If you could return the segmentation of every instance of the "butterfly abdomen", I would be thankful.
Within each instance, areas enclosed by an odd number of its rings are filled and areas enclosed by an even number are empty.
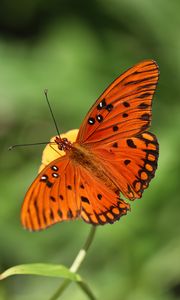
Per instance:
[[[78,144],[74,143],[70,155],[70,159],[76,164],[78,164],[90,172],[90,174],[94,176],[99,180],[105,184],[109,189],[117,193],[118,189],[116,185],[111,179],[111,175],[107,173],[107,170],[105,170],[103,165],[102,165],[100,160],[88,149]]]

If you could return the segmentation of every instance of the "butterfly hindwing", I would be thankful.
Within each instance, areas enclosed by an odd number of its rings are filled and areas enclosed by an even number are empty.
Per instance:
[[[118,220],[122,216],[127,214],[127,212],[130,208],[129,204],[128,204],[119,197],[119,193],[114,191],[109,188],[101,181],[95,177],[91,176],[93,175],[85,169],[79,165],[79,182],[78,184],[79,188],[78,193],[81,203],[81,216],[85,222],[90,223],[96,225],[102,225],[108,223],[113,223]]]
[[[69,159],[67,155],[63,157],[53,161],[45,168],[41,172],[34,181],[27,192],[24,200],[21,212],[21,220],[24,227],[30,230],[37,230],[45,228],[57,222],[66,220],[75,219],[79,216],[80,208],[80,203],[78,203],[78,199],[79,199],[74,191],[76,190],[75,181],[76,171],[72,163]]]
[[[159,147],[156,137],[152,133],[144,132],[135,137],[127,138],[122,139],[117,142],[113,142],[106,145],[94,147],[93,151],[95,156],[97,156],[105,168],[107,172],[111,174],[113,180],[116,184],[125,197],[131,200],[141,197],[143,192],[148,186],[150,181],[154,176],[157,166]]]
[[[140,63],[131,68],[118,77],[104,92],[91,108],[84,120],[81,126],[77,139],[78,142],[85,144],[103,143],[104,144],[120,139],[120,138],[132,136],[140,133],[144,131],[149,127],[151,120],[151,114],[152,98],[157,84],[159,73],[157,64],[152,60],[147,60]]]

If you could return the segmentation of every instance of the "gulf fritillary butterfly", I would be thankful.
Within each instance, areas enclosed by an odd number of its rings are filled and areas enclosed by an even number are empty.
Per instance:
[[[65,155],[50,162],[39,174],[26,193],[21,213],[21,220],[24,227],[30,230],[39,230],[61,221],[76,219],[80,217],[86,222],[96,225],[101,225],[114,222],[127,213],[131,206],[121,198],[122,194],[130,200],[140,198],[154,176],[157,167],[158,153],[158,143],[155,135],[147,131],[150,125],[151,119],[152,98],[158,81],[159,73],[157,63],[152,60],[146,60],[132,67],[117,78],[103,93],[88,112],[80,128],[75,142],[71,142],[66,138],[56,135],[54,141],[59,150],[65,150]]]

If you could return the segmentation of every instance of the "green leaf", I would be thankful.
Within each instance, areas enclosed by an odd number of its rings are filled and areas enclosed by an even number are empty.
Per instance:
[[[18,265],[10,268],[0,274],[0,280],[2,280],[10,276],[19,274],[34,275],[46,276],[62,278],[66,278],[72,281],[78,281],[78,282],[82,281],[81,277],[77,274],[70,271],[69,269],[62,265],[49,264],[37,263],[33,263],[35,264],[30,264]]]

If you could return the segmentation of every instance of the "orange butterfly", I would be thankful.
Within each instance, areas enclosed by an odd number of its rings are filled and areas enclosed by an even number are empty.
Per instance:
[[[28,190],[25,197],[21,213],[21,220],[24,227],[30,230],[39,230],[61,221],[76,219],[80,217],[86,222],[96,225],[115,222],[130,209],[130,205],[121,198],[122,194],[130,200],[140,198],[154,176],[157,167],[158,153],[158,143],[155,135],[146,131],[150,127],[151,118],[152,98],[157,84],[159,73],[157,63],[152,60],[146,60],[129,69],[116,79],[103,93],[88,112],[80,128],[75,143],[61,136],[56,136],[54,140],[59,150],[65,150],[65,155],[52,161],[41,171]]]

